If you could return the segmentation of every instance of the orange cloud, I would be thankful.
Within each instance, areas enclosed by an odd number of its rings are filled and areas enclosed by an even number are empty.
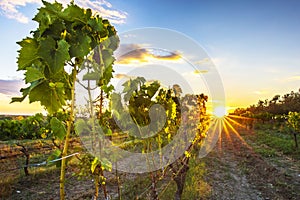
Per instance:
[[[149,48],[146,48],[141,45],[137,44],[124,44],[119,47],[118,53],[116,54],[117,59],[116,63],[119,64],[143,63],[147,63],[151,60],[177,60],[181,59],[181,55],[177,52],[169,52],[161,50],[153,50]]]

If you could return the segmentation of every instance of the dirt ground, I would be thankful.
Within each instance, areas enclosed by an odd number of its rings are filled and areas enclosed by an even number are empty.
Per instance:
[[[254,152],[253,146],[258,145],[251,141],[243,141],[243,138],[255,133],[245,129],[237,129],[237,131],[242,137],[238,136],[238,134],[232,131],[228,133],[222,132],[221,136],[215,148],[204,158],[202,158],[206,171],[203,177],[205,182],[209,187],[210,193],[209,197],[206,196],[202,199],[221,200],[229,199],[244,200],[284,200],[289,199],[296,200],[300,199],[300,161],[283,155],[278,152],[275,157],[267,158],[261,156]],[[0,195],[0,199],[59,199],[59,171],[54,166],[50,169],[46,169],[44,173],[38,168],[31,171],[38,170],[39,175],[24,176],[21,171],[17,171],[17,175],[21,175],[20,179],[11,183],[2,192],[9,194],[5,196]],[[93,192],[93,181],[90,179],[78,181],[76,176],[72,176],[72,167],[69,167],[67,175],[66,191],[67,195],[67,199],[91,199]],[[116,191],[115,184],[107,185],[110,195]],[[3,179],[13,175],[10,173],[5,176],[0,174],[0,178]],[[0,184],[0,191],[5,186]],[[124,196],[122,199],[128,200]]]
[[[238,128],[236,133],[230,131],[226,134],[223,130],[221,137],[213,151],[204,159],[207,169],[207,174],[203,177],[211,186],[211,195],[210,199],[243,199],[252,200],[269,199],[273,200],[294,199],[300,199],[300,161],[279,154],[271,159],[269,158],[264,158],[254,152],[253,147],[256,144],[250,141],[245,141],[237,134],[238,132],[241,136],[245,136],[256,133],[245,129]]]

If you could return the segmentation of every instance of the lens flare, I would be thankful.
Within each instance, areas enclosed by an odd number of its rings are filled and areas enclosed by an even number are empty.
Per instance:
[[[222,118],[227,115],[228,115],[227,111],[225,107],[217,106],[219,107],[214,108],[213,115],[218,118]]]

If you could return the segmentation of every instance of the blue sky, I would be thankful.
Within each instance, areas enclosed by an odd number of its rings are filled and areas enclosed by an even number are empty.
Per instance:
[[[194,40],[203,47],[214,62],[221,76],[225,90],[228,107],[245,106],[257,103],[258,99],[269,99],[278,94],[284,94],[293,90],[297,92],[300,86],[300,1],[294,0],[284,1],[269,0],[255,1],[205,1],[153,0],[149,1],[133,0],[124,1],[118,0],[99,1],[95,0],[79,1],[74,2],[83,5],[92,5],[94,9],[101,9],[105,16],[112,20],[119,33],[137,28],[150,27],[158,27],[171,29],[181,32]],[[37,24],[31,21],[40,5],[38,0],[19,0],[13,3],[0,0],[0,24],[1,42],[0,51],[1,61],[0,88],[1,98],[6,100],[0,100],[3,108],[12,94],[4,91],[6,80],[22,80],[22,72],[16,72],[17,67],[16,61],[18,46],[16,42],[29,35],[30,31],[36,28]],[[0,113],[9,111],[0,109]],[[40,109],[35,104],[34,108]]]

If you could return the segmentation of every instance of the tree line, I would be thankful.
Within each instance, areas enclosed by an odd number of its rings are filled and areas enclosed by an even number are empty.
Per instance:
[[[268,113],[272,115],[286,115],[290,112],[300,112],[300,89],[296,92],[292,91],[289,93],[282,95],[276,95],[272,98],[271,99],[259,100],[257,104],[251,105],[249,107],[245,108],[238,108],[232,113],[235,115],[246,115],[253,114],[255,115],[264,113]]]

